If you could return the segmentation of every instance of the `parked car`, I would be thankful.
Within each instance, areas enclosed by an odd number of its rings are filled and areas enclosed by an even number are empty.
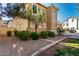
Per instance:
[[[77,31],[73,28],[71,28],[70,31],[70,33],[75,33]]]

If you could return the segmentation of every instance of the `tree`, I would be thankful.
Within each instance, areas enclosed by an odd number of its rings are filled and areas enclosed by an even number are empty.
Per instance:
[[[4,13],[4,9],[1,2],[0,4],[0,18],[4,16],[5,12]]]
[[[5,7],[5,9],[7,13],[6,13],[8,17],[13,17],[11,18],[20,17],[25,18],[25,13],[26,13],[25,9],[25,5],[23,3],[19,4],[21,3],[7,3],[7,7]]]
[[[13,18],[18,17],[24,18],[28,20],[28,26],[27,31],[28,29],[31,21],[35,26],[35,30],[37,33],[38,26],[43,23],[46,17],[46,15],[43,11],[43,13],[33,14],[31,9],[28,8],[26,11],[25,6],[25,4],[21,3],[22,4],[18,3],[20,4],[15,3],[11,4],[13,3],[8,3],[6,8],[4,9],[8,12],[7,13],[8,16]]]
[[[33,14],[31,22],[34,24],[35,28],[35,32],[37,32],[38,26],[44,22],[45,21],[45,17],[46,17],[45,13],[40,13],[38,14]]]
[[[27,9],[25,14],[26,16],[27,21],[28,19],[28,23],[27,32],[29,30],[30,22],[32,19],[32,10],[28,9]]]

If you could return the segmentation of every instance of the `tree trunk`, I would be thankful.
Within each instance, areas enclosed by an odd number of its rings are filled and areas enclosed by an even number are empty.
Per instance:
[[[37,32],[37,30],[38,26],[36,24],[35,26],[35,32]]]

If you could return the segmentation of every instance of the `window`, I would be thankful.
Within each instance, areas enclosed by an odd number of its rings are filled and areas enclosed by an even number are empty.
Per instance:
[[[35,13],[36,15],[37,11],[37,7],[34,3],[32,9],[33,9],[33,13]]]
[[[68,27],[68,24],[67,25]]]

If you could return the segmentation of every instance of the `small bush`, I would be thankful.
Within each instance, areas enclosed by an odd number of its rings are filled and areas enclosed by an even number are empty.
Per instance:
[[[22,41],[27,40],[30,36],[30,32],[26,31],[22,31],[17,33],[19,34],[17,35]]]
[[[48,32],[48,36],[51,37],[55,37],[55,33],[51,31],[46,31]]]
[[[42,39],[43,38],[47,38],[48,36],[48,32],[42,31],[41,34]]]
[[[15,30],[13,31],[15,36],[18,36],[18,32],[20,31]]]
[[[12,35],[12,31],[7,31],[7,36],[11,36]]]
[[[57,28],[58,35],[63,35],[64,30],[59,28]]]
[[[36,32],[32,32],[31,34],[31,38],[34,40],[38,40],[39,38],[39,34]]]

